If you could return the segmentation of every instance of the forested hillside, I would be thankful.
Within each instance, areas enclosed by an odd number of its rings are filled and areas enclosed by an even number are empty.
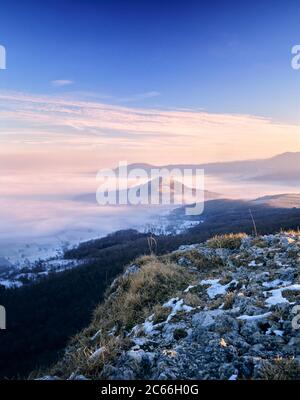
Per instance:
[[[92,312],[103,297],[104,291],[114,278],[123,271],[124,267],[139,255],[149,254],[149,248],[146,234],[142,234],[132,230],[115,233],[104,238],[87,242],[68,252],[67,257],[80,259],[84,260],[84,264],[74,269],[55,275],[50,276],[38,283],[21,288],[8,290],[0,289],[0,303],[6,307],[7,315],[7,330],[0,333],[0,377],[26,376],[31,371],[42,366],[47,366],[57,359],[60,351],[64,348],[70,337],[88,324],[92,317]],[[156,253],[161,254],[175,250],[181,245],[202,242],[216,234],[242,231],[248,233],[253,233],[253,223],[249,214],[249,204],[245,202],[237,202],[216,200],[208,203],[204,214],[205,222],[180,235],[156,237],[157,246]],[[261,234],[273,232],[283,229],[297,229],[300,225],[300,209],[278,209],[261,205],[252,206],[252,212],[256,222],[257,229]],[[179,210],[174,213],[174,218],[178,218],[184,210]]]

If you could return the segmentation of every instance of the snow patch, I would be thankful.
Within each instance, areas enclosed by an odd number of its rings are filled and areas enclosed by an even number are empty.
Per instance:
[[[101,334],[101,330],[98,330],[91,338],[90,340],[93,341]]]
[[[274,288],[278,288],[280,286],[286,286],[291,284],[291,282],[289,281],[284,281],[280,279],[275,279],[275,280],[268,282],[264,282],[263,285],[264,287],[272,289]]]
[[[244,315],[237,317],[237,319],[242,320],[251,321],[263,319],[268,317],[273,314],[271,313],[273,312],[268,312],[264,314],[250,316],[248,315]]]
[[[0,287],[1,285],[8,289],[13,288],[17,288],[22,286],[23,285],[22,282],[13,280],[1,280],[0,278]]]
[[[187,293],[192,289],[197,286],[195,285],[190,285],[182,292]]]
[[[232,280],[232,281],[225,285],[223,285],[219,283],[220,279],[210,279],[206,280],[203,280],[199,283],[202,285],[209,285],[211,286],[207,289],[207,293],[210,299],[214,299],[217,296],[226,294],[228,288],[233,284],[237,285],[235,284],[239,283],[235,280]]]
[[[287,290],[300,291],[300,284],[296,284],[287,286],[277,289],[275,289],[267,292],[263,292],[266,297],[269,292],[271,295],[268,299],[267,297],[266,304],[269,306],[271,306],[284,303],[292,304],[287,299],[283,297],[282,293]]]
[[[172,310],[167,319],[166,322],[167,323],[178,313],[176,312],[182,311],[189,312],[193,310],[193,307],[191,307],[187,305],[184,304],[184,300],[183,299],[175,298],[171,298],[167,303],[163,304],[163,307],[166,308],[171,308]]]
[[[93,353],[91,355],[89,358],[90,361],[94,361],[98,359],[101,355],[102,354],[104,353],[105,349],[105,347],[102,347],[98,349]]]

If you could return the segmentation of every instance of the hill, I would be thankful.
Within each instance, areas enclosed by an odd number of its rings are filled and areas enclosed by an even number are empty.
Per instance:
[[[195,197],[195,193],[193,189],[175,180],[166,180],[163,182],[157,178],[143,184],[130,186],[130,188],[106,193],[105,198],[111,198],[116,199],[116,204],[119,204],[119,198],[128,198],[129,192],[136,193],[136,196],[141,199],[141,204],[148,204],[153,207],[157,206],[151,203],[151,196],[156,197],[159,201],[157,205],[162,205],[162,195],[167,193],[170,197],[170,204],[180,204],[193,202]],[[96,193],[84,193],[73,198],[74,201],[86,202],[95,204],[97,202]],[[203,193],[203,198],[206,200],[210,200],[220,198],[221,195],[212,191],[204,190]]]
[[[273,235],[253,237],[241,234],[218,236],[203,243],[180,247],[177,251],[162,257],[151,256],[140,258],[127,268],[124,273],[113,282],[104,303],[98,306],[90,325],[73,339],[61,361],[55,365],[43,379],[111,379],[115,380],[142,379],[219,379],[223,380],[252,379],[300,379],[300,331],[292,324],[296,322],[293,305],[300,299],[299,265],[300,247],[300,232],[290,232]]]
[[[263,204],[268,205],[275,208],[300,208],[300,195],[298,194],[278,194],[280,195],[265,196],[257,199],[252,202],[255,204]]]
[[[59,358],[70,338],[89,323],[94,309],[103,298],[104,293],[108,286],[123,270],[125,266],[138,256],[149,254],[148,235],[130,230],[115,233],[105,238],[89,241],[65,253],[65,258],[72,260],[80,260],[79,266],[71,270],[48,276],[36,283],[17,289],[5,289],[0,286],[0,304],[5,306],[7,311],[7,329],[0,334],[0,377],[25,377],[34,369],[47,366]],[[157,243],[157,254],[161,255],[176,250],[179,246],[202,242],[217,234],[243,231],[250,234],[253,232],[253,224],[249,214],[249,202],[218,200],[207,201],[204,216],[206,221],[178,235],[160,236],[154,235]],[[258,232],[263,235],[285,229],[297,229],[300,225],[300,209],[279,209],[261,204],[251,204],[252,213],[255,219]],[[184,209],[180,208],[172,214],[174,219],[185,218]]]
[[[166,168],[170,170],[177,167],[183,171],[185,168],[196,169],[194,168],[204,169],[206,175],[222,176],[227,175],[234,177],[238,177],[244,181],[246,180],[269,181],[278,181],[289,180],[299,182],[300,178],[300,152],[286,152],[267,159],[258,159],[238,161],[223,162],[200,164],[179,164],[155,166],[147,164],[138,164],[139,168],[143,168],[150,173],[151,168]],[[132,164],[128,166],[128,171],[135,169],[137,164]]]

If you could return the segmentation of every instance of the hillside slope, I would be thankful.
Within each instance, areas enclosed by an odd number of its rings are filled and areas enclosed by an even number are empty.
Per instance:
[[[124,266],[140,255],[149,253],[147,235],[130,230],[126,230],[109,235],[107,237],[83,243],[64,254],[64,258],[76,261],[80,266],[58,274],[51,274],[40,281],[17,289],[5,289],[0,286],[0,303],[6,307],[8,329],[0,335],[0,377],[25,377],[34,369],[46,367],[57,360],[59,352],[65,348],[69,338],[85,327],[89,323],[92,311],[102,299],[103,293],[114,278],[123,271]],[[200,224],[181,234],[169,236],[155,236],[157,241],[157,254],[161,255],[176,250],[179,246],[202,242],[217,234],[242,231],[250,234],[254,231],[249,211],[250,206],[259,234],[267,234],[285,229],[297,229],[300,225],[300,209],[279,209],[263,204],[251,205],[247,202],[228,200],[213,200],[207,202],[204,214],[205,223]],[[184,209],[180,207],[171,218],[177,222],[185,218]],[[18,354],[24,354],[21,359]]]
[[[255,237],[239,234],[214,237],[205,243],[179,247],[177,251],[161,257],[150,256],[137,259],[111,286],[103,304],[96,309],[93,320],[89,327],[75,337],[67,349],[63,359],[43,379],[242,379],[300,379],[300,331],[297,327],[294,305],[300,302],[300,232],[291,232]]]
[[[67,270],[58,274],[51,274],[42,280],[20,288],[6,289],[0,285],[0,304],[5,306],[7,313],[7,330],[1,331],[0,340],[0,378],[25,377],[34,369],[39,368],[54,362],[58,356],[58,352],[64,348],[70,337],[88,324],[93,310],[102,299],[105,290],[115,277],[123,271],[124,264],[128,263],[134,258],[141,254],[145,254],[148,248],[147,236],[134,231],[118,232],[96,241],[82,244],[76,255],[82,262],[80,266],[71,270]]]

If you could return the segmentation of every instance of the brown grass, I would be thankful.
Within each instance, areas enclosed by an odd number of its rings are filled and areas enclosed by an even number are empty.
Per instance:
[[[211,248],[217,249],[218,248],[224,248],[228,249],[233,250],[239,249],[241,245],[242,239],[247,236],[246,234],[242,233],[235,234],[231,233],[232,234],[218,235],[217,235],[207,241],[207,246]]]
[[[205,271],[217,268],[223,267],[225,265],[224,264],[221,258],[216,256],[208,257],[205,256],[199,253],[196,249],[193,249],[188,251],[182,252],[177,252],[172,254],[171,259],[172,260],[176,262],[181,258],[185,259],[189,265],[195,268],[200,271]]]
[[[184,303],[192,307],[197,307],[201,306],[203,302],[198,295],[194,293],[189,292],[185,294],[184,299]]]
[[[71,351],[52,369],[51,374],[66,377],[72,372],[76,371],[88,377],[100,378],[103,366],[112,361],[125,349],[129,346],[130,341],[126,335],[134,326],[143,322],[148,317],[153,314],[156,322],[161,322],[166,319],[170,311],[161,305],[193,282],[194,274],[175,264],[162,263],[157,257],[150,256],[135,261],[142,266],[137,273],[119,277],[115,286],[117,290],[111,294],[95,311],[93,320],[89,327],[74,337],[70,344]],[[105,350],[97,360],[90,360],[91,354],[102,346]],[[91,340],[92,336],[101,328],[101,333],[95,340]]]
[[[283,297],[287,299],[288,301],[293,302],[299,302],[300,300],[300,292],[295,290],[286,290],[282,292]]]
[[[235,294],[232,292],[228,293],[225,296],[223,309],[226,310],[230,309],[234,306],[233,305],[235,298]]]
[[[157,259],[150,259],[148,263],[143,265],[138,273],[126,277],[122,276],[119,280],[118,290],[119,292],[117,296],[107,300],[104,305],[98,307],[95,313],[95,321],[105,323],[105,330],[115,326],[119,329],[129,330],[135,325],[144,321],[147,316],[149,316],[154,306],[164,302],[181,290],[185,288],[191,280],[192,274],[187,272],[186,269],[174,264],[163,264]]]
[[[157,324],[166,320],[169,315],[171,311],[171,308],[169,307],[161,307],[163,306],[159,304],[155,306],[154,305],[153,312],[154,314],[153,321],[156,325]]]
[[[253,238],[253,239],[251,243],[252,246],[255,246],[260,248],[264,248],[268,247],[268,243],[262,238],[260,237],[257,237]]]
[[[299,364],[296,360],[292,359],[281,359],[279,358],[272,361],[266,361],[263,366],[261,372],[261,379],[272,380],[300,380],[300,368]]]
[[[300,236],[300,230],[299,228],[296,230],[290,230],[282,231],[281,233],[289,235]]]

